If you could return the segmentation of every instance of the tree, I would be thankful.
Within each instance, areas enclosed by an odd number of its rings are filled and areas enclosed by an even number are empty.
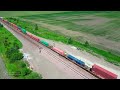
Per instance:
[[[21,71],[21,75],[24,76],[25,76],[31,73],[31,70],[27,68],[23,68]]]
[[[35,24],[35,30],[38,30],[38,26],[39,25]]]
[[[11,48],[7,48],[6,53],[6,57],[10,59],[10,62],[15,62],[17,60],[21,60],[23,58],[23,54],[19,52],[19,50],[13,47]]]
[[[25,68],[27,65],[22,61],[21,60],[18,66],[20,68]]]
[[[2,23],[1,25],[0,23],[0,27],[3,27]]]
[[[8,37],[6,37],[3,39],[3,43],[5,46],[9,46],[9,44]]]
[[[19,19],[16,19],[17,24],[19,21]]]
[[[70,38],[72,37],[68,38],[68,44],[71,44],[72,42],[72,38]]]
[[[11,52],[10,48],[7,48],[6,53],[5,53],[7,58],[10,58]]]
[[[17,60],[21,60],[23,58],[23,54],[21,53],[12,53],[10,57],[10,62],[15,62]]]
[[[26,79],[42,79],[42,75],[40,73],[40,75],[35,72],[32,72],[26,76]]]
[[[89,46],[89,44],[87,40],[84,45],[87,46]]]
[[[15,41],[13,45],[15,49],[20,49],[19,45],[18,45]]]
[[[21,72],[19,71],[15,71],[14,74],[15,77],[19,77],[21,74]]]

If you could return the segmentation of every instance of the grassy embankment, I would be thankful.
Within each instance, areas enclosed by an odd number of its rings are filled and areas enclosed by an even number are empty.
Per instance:
[[[26,62],[22,60],[23,56],[23,54],[19,52],[18,48],[16,48],[16,46],[20,48],[22,48],[22,43],[13,36],[9,31],[4,28],[5,27],[0,26],[0,57],[2,57],[2,59],[3,59],[9,75],[13,78],[16,79],[41,79],[42,77],[43,76],[39,75],[35,72],[34,72],[28,68],[29,64]]]

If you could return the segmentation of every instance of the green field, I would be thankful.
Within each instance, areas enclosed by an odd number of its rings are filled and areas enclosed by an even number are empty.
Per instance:
[[[64,27],[70,30],[81,32],[89,33],[91,34],[106,37],[104,38],[109,39],[115,41],[120,42],[120,13],[119,11],[113,12],[115,11],[109,12],[105,12],[93,11],[95,12],[91,11],[92,12],[88,11],[83,11],[79,12],[67,12],[59,13],[53,14],[55,13],[50,14],[36,15],[24,16],[21,18],[25,18],[27,19],[41,21],[45,23],[49,23],[50,24]]]
[[[73,37],[74,38],[78,41],[82,42],[83,43],[86,41],[88,41],[94,46],[104,50],[104,49],[109,51],[112,53],[117,54],[115,55],[120,55],[120,21],[119,22],[120,16],[120,12],[118,11],[71,11],[67,12],[56,13],[44,14],[31,15],[25,16],[20,16],[21,19],[29,20],[32,22],[36,23],[41,26],[50,29],[48,30],[53,30],[53,28],[51,29],[48,27],[41,24],[41,22],[50,25],[52,25],[56,30],[53,31],[58,32],[67,36]],[[69,30],[67,32],[69,34],[66,34],[66,31],[65,29]],[[73,32],[78,32],[77,34]],[[57,28],[55,27],[58,26]]]
[[[48,14],[53,13],[66,12],[64,11],[0,11],[0,17],[9,17],[22,16],[30,15],[43,14]]]

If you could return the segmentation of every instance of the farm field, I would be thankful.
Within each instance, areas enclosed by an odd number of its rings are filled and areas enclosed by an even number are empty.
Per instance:
[[[9,17],[22,16],[31,15],[44,14],[57,13],[62,12],[66,12],[64,11],[0,11],[0,16],[3,17]]]
[[[119,27],[120,21],[119,22],[120,16],[120,12],[118,11],[72,11],[70,12],[63,12],[59,13],[43,14],[32,15],[24,16],[19,16],[23,19],[25,19],[32,22],[39,24],[39,25],[54,31],[66,35],[64,36],[69,36],[83,43],[86,41],[87,41],[91,44],[95,46],[104,50],[104,49],[109,51],[115,54],[120,55],[120,25]]]

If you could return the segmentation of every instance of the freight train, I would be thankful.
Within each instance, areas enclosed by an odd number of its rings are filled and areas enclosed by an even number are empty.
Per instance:
[[[70,61],[76,64],[87,71],[96,76],[102,79],[117,79],[117,75],[103,68],[96,64],[93,64],[92,67],[87,66],[86,62],[83,61],[68,53],[58,48],[51,45],[47,42],[38,38],[38,37],[32,34],[21,27],[18,26],[8,21],[3,19],[4,18],[0,18],[0,21],[5,24],[11,26],[13,28],[15,29],[13,30],[19,30],[17,31],[21,32],[31,38],[37,42],[42,44],[55,52],[62,56],[66,58]]]

